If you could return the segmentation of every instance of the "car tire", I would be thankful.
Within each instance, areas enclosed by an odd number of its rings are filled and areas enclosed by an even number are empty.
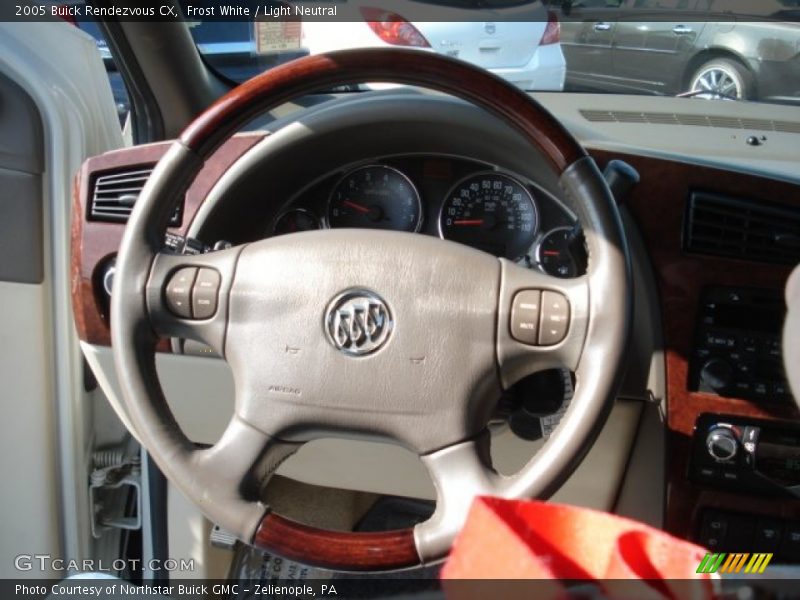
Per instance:
[[[694,71],[689,80],[689,93],[695,92],[695,97],[713,99],[728,99],[747,100],[754,97],[755,87],[755,81],[751,72],[743,65],[735,60],[723,58],[717,58],[704,63]],[[709,90],[709,94],[697,93],[704,90]]]

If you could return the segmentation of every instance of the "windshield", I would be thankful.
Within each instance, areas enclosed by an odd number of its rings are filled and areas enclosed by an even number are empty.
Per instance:
[[[480,66],[525,90],[660,95],[710,100],[800,104],[800,0],[391,0],[340,0],[325,2],[239,2],[235,13],[214,0],[182,1],[183,14],[198,49],[206,61],[221,77],[238,84],[272,67],[303,56],[352,48],[397,47],[442,54]],[[351,89],[380,88],[386,85],[370,84]]]

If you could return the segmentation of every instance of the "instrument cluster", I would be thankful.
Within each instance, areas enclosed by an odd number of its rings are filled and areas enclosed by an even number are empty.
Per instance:
[[[574,217],[555,197],[540,186],[507,172],[482,164],[455,158],[414,156],[393,158],[352,166],[342,171],[325,177],[305,188],[272,219],[265,233],[269,236],[323,228],[369,228],[423,233],[460,243],[543,271],[557,277],[576,277],[584,272],[586,260],[582,232]]]

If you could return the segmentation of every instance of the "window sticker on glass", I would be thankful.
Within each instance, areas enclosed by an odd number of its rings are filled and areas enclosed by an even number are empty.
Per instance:
[[[302,27],[301,21],[284,21],[274,20],[264,21],[258,20],[254,22],[256,46],[256,52],[261,55],[287,51],[296,50],[301,47]]]

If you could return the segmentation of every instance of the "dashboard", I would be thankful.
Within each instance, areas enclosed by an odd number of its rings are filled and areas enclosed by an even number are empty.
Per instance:
[[[261,228],[265,237],[323,228],[364,228],[387,229],[434,236],[464,244],[558,277],[574,277],[584,273],[586,260],[582,234],[575,217],[556,197],[542,187],[513,173],[479,162],[437,155],[383,157],[348,166],[328,174],[301,190],[274,214],[266,214]]]
[[[739,530],[779,517],[785,532],[800,522],[800,504],[796,497],[765,494],[721,479],[754,476],[743,464],[706,476],[705,425],[743,424],[714,434],[721,439],[742,434],[750,426],[775,437],[799,417],[795,405],[775,392],[782,380],[759,372],[763,352],[771,360],[775,334],[730,328],[717,313],[708,313],[708,294],[724,290],[728,302],[781,295],[791,265],[757,253],[776,246],[725,248],[709,234],[732,235],[730,229],[710,228],[707,218],[742,216],[780,227],[798,216],[797,134],[777,127],[793,117],[789,109],[774,107],[771,121],[755,103],[711,103],[651,98],[608,97],[561,94],[540,98],[579,138],[602,169],[610,160],[623,159],[638,171],[642,180],[630,193],[623,207],[634,253],[634,267],[649,271],[653,281],[637,279],[637,294],[648,288],[655,297],[636,304],[647,313],[634,327],[634,338],[649,326],[660,334],[644,352],[636,346],[631,349],[631,372],[640,362],[658,364],[663,382],[644,381],[640,388],[661,404],[665,462],[663,528],[679,536],[708,543],[706,533],[722,518]],[[246,167],[243,184],[220,195],[221,182],[270,134],[263,129],[235,136],[218,151],[188,190],[170,234],[211,246],[221,239],[236,244],[307,229],[334,227],[381,227],[455,240],[563,278],[579,275],[585,258],[575,217],[560,200],[557,186],[527,157],[475,135],[439,142],[422,127],[401,129],[378,125],[360,136],[358,153],[312,123],[307,129],[310,142],[293,156],[259,157]],[[86,347],[109,347],[108,308],[102,284],[118,248],[125,223],[101,221],[91,215],[101,178],[152,168],[168,149],[168,142],[124,149],[88,159],[77,178],[73,238],[73,301],[78,332]],[[632,463],[647,458],[626,446],[617,471],[607,464],[592,475],[611,482],[608,503],[599,507],[611,511],[629,456]],[[755,365],[749,392],[742,392],[740,370]],[[662,466],[651,461],[642,467],[650,487]],[[763,133],[769,139],[757,148],[747,145],[747,136]],[[398,121],[412,119],[399,102],[394,114]],[[729,361],[733,374],[725,384],[722,361]],[[746,354],[748,339],[757,337],[757,352]],[[374,108],[365,100],[358,112],[366,115]],[[583,495],[597,494],[597,479]],[[165,354],[172,348],[166,340],[160,347]],[[644,492],[639,486],[630,494],[639,498]],[[619,425],[611,437],[623,438]],[[461,148],[458,157],[448,149]]]

